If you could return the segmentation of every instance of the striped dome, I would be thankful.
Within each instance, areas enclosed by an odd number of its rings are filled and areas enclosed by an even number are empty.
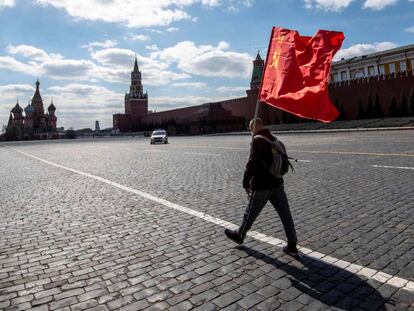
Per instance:
[[[30,104],[28,104],[24,109],[25,113],[33,113],[34,111],[34,109],[32,105]]]

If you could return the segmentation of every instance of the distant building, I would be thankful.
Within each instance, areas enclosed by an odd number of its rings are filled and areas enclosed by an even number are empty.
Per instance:
[[[52,100],[47,110],[47,113],[45,113],[42,100],[39,89],[40,82],[36,80],[36,89],[30,104],[30,102],[23,110],[20,106],[18,101],[10,113],[7,129],[11,131],[11,127],[19,133],[16,138],[17,139],[27,138],[28,139],[39,139],[54,138],[57,134],[56,126],[57,124],[57,118],[55,114],[56,108],[54,105]]]
[[[124,104],[125,110],[125,114],[117,114],[113,115],[113,129],[120,129],[124,132],[128,132],[137,128],[141,121],[142,117],[148,114],[148,95],[146,92],[144,93],[143,89],[141,73],[139,70],[136,55],[135,59],[133,71],[131,71],[131,83],[129,87],[129,92],[125,94]]]
[[[414,78],[413,74],[414,64],[414,44],[370,54],[341,60],[333,63],[331,70],[329,92],[331,99],[337,106],[341,113],[341,118],[349,120],[374,117],[378,118],[387,117],[398,117],[414,115]]]
[[[339,61],[333,63],[330,78],[330,83],[359,79],[367,77],[372,77],[389,74],[396,74],[400,72],[411,71],[414,67],[414,44],[397,48],[346,59],[342,59]]]
[[[99,133],[100,131],[100,127],[98,119],[96,122],[95,120],[95,133]]]

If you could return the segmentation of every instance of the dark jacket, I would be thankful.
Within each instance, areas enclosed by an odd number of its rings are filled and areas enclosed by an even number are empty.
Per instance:
[[[269,168],[272,163],[272,158],[271,145],[263,139],[257,138],[252,141],[250,153],[243,179],[243,188],[247,189],[251,186],[251,190],[263,190],[276,188],[282,184],[283,184],[283,178],[276,178],[270,173]],[[257,135],[263,135],[271,140],[275,139],[268,129],[263,129],[255,134]]]

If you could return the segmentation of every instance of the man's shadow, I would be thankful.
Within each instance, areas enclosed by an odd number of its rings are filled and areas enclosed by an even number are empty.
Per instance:
[[[387,310],[385,305],[386,303],[393,304],[392,300],[384,298],[378,291],[365,280],[354,274],[346,270],[336,267],[302,254],[298,260],[304,267],[298,267],[294,264],[288,264],[277,259],[243,245],[238,248],[249,255],[274,266],[278,269],[284,271],[294,287],[309,296],[328,306],[331,306],[341,310],[354,310],[360,307],[366,310]]]

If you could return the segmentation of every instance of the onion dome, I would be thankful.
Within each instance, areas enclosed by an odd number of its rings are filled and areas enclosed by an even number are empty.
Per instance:
[[[17,102],[15,106],[11,111],[13,113],[14,113],[18,114],[23,112],[23,110],[20,106],[18,102]]]
[[[56,111],[56,109],[53,103],[53,100],[48,108],[48,111]]]
[[[29,103],[24,109],[24,110],[26,114],[31,113],[35,112],[34,111],[34,110],[33,106]]]

